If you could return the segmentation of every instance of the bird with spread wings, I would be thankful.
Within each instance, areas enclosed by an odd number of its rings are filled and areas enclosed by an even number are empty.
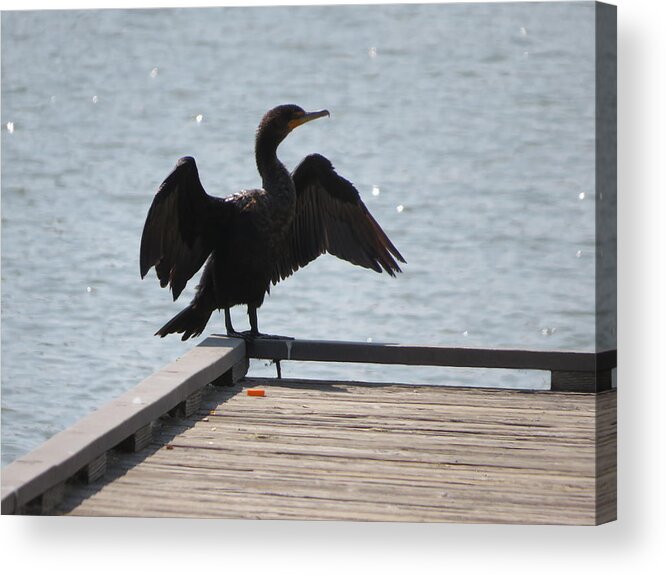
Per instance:
[[[329,160],[318,154],[308,155],[291,174],[277,157],[277,147],[294,128],[312,120],[331,115],[326,110],[308,113],[296,105],[284,105],[271,109],[261,120],[256,134],[255,157],[264,188],[247,190],[222,198],[207,195],[201,183],[195,160],[190,157],[181,158],[174,169],[160,186],[149,209],[142,234],[140,252],[140,271],[142,279],[154,265],[161,287],[169,286],[175,301],[190,279],[205,266],[191,303],[157,331],[156,335],[181,334],[183,340],[201,334],[215,309],[224,309],[227,335],[247,338],[266,337],[258,331],[257,311],[271,287],[326,252],[357,265],[393,276],[401,270],[397,262],[406,262],[366,207],[354,185],[337,174]],[[234,331],[229,308],[237,305],[247,305],[251,330],[241,333]]]

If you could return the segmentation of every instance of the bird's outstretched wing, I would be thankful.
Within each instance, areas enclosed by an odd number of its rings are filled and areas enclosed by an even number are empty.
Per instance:
[[[355,187],[348,181],[337,174],[329,160],[317,153],[306,157],[292,174],[297,196],[296,214],[284,249],[275,267],[272,278],[274,284],[290,275],[322,254],[327,252],[352,263],[378,272],[385,271],[392,276],[401,270],[396,260],[405,263],[404,259],[368,210]]]
[[[216,224],[223,223],[226,213],[224,202],[207,194],[201,185],[195,161],[190,156],[179,159],[175,168],[163,182],[157,192],[148,213],[142,234],[140,252],[140,271],[142,279],[154,265],[162,288],[169,284],[175,301],[178,297],[189,279],[199,270],[210,254],[213,247],[212,234]]]

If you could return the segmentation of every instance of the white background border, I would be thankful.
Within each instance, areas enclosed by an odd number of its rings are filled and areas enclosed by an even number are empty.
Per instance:
[[[599,528],[311,522],[2,517],[0,521],[0,565],[13,573],[112,573],[125,572],[168,573],[325,573],[404,574],[437,573],[488,574],[651,573],[664,572],[666,561],[664,520],[666,435],[664,429],[666,342],[666,284],[664,277],[666,238],[666,137],[666,56],[665,3],[660,0],[618,0],[618,55],[619,251],[618,255],[619,443],[619,521]],[[48,2],[0,0],[1,10],[26,9],[247,5],[276,4],[272,2],[182,0],[178,2],[146,0],[110,2],[101,0]],[[311,4],[324,2],[287,0],[283,4]]]

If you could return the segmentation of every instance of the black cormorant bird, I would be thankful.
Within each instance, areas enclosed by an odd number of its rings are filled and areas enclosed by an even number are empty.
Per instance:
[[[257,323],[257,312],[270,288],[325,252],[377,272],[385,271],[392,276],[401,271],[396,261],[406,262],[366,207],[352,184],[337,174],[329,160],[318,154],[306,156],[291,175],[276,156],[277,147],[294,128],[312,120],[330,115],[327,110],[308,113],[296,105],[281,105],[269,111],[260,122],[256,135],[255,151],[257,168],[262,178],[263,189],[246,190],[224,198],[212,197],[202,187],[195,161],[192,157],[182,157],[161,185],[148,212],[141,239],[140,256],[140,271],[142,279],[153,265],[163,288],[169,285],[175,301],[191,277],[206,263],[192,302],[154,334],[182,333],[182,340],[201,334],[214,310],[224,309],[227,335],[250,338],[261,337]],[[242,334],[235,331],[231,322],[230,307],[247,304],[251,330]]]

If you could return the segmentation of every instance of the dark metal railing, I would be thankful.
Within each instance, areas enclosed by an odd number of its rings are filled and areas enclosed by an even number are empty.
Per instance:
[[[499,349],[457,348],[430,346],[419,346],[385,343],[370,343],[309,340],[257,339],[246,344],[248,358],[266,359],[278,362],[285,360],[360,363],[479,368],[491,368],[551,371],[551,391],[599,392],[611,388],[611,370],[616,366],[617,350],[595,352],[545,351]]]

